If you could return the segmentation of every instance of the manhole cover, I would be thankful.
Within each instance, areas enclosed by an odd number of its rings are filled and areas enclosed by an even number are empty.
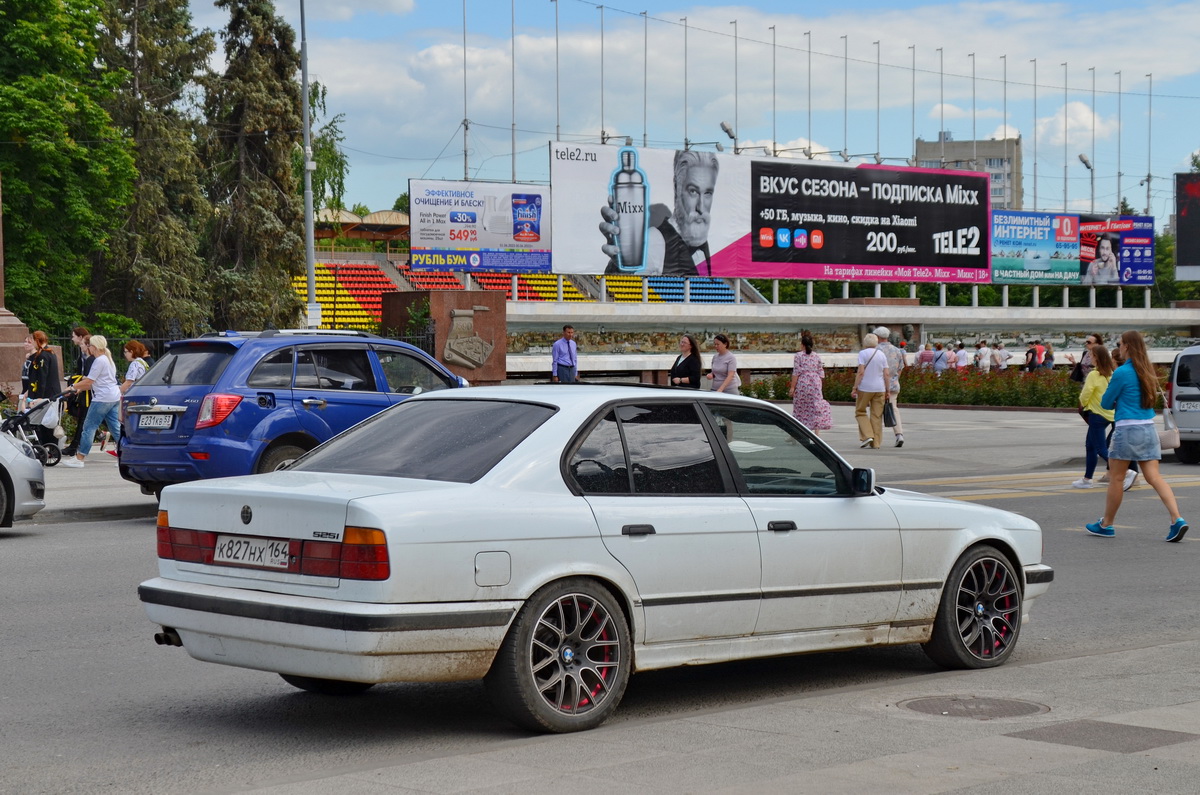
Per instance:
[[[939,696],[913,699],[898,703],[899,707],[926,714],[980,720],[987,720],[1019,717],[1048,712],[1050,708],[1042,704],[1014,699],[1007,699],[965,696]]]

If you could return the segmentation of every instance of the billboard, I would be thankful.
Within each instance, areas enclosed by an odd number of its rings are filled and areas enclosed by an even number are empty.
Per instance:
[[[1176,173],[1176,219],[1175,223],[1176,241],[1176,280],[1200,281],[1200,173],[1196,172]]]
[[[557,273],[667,275],[879,281],[988,282],[989,195],[987,175],[979,173],[736,156],[697,151],[673,151],[551,142],[551,180],[555,190],[553,270]]]
[[[1155,282],[1155,244],[1154,221],[1153,217],[1135,216],[1106,217],[1102,216],[1080,215],[1080,285],[1152,286]]]
[[[541,186],[493,183],[409,180],[410,209],[411,267],[418,270],[500,271],[508,272],[549,272],[551,268],[551,209],[549,188]]]
[[[1072,215],[1004,210],[992,212],[991,279],[994,284],[1079,285],[1081,277],[1079,217]]]

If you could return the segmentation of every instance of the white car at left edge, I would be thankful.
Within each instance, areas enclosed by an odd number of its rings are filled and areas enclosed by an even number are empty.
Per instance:
[[[632,673],[675,666],[879,645],[921,644],[933,661],[951,668],[988,668],[1011,658],[1033,601],[1048,590],[1054,571],[1042,561],[1042,530],[1027,517],[984,506],[878,487],[871,469],[856,469],[787,413],[763,401],[717,393],[626,385],[542,385],[449,390],[412,398],[359,424],[274,473],[173,485],[163,491],[157,531],[159,574],[138,591],[162,645],[181,646],[198,660],[278,673],[293,686],[322,693],[355,694],[377,683],[483,679],[499,712],[530,730],[563,732],[593,728],[613,713]]]

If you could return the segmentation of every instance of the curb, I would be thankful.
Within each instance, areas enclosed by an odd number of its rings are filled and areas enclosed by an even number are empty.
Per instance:
[[[146,503],[69,508],[45,508],[25,521],[35,524],[66,522],[83,522],[154,518],[158,510],[157,503],[148,497]]]

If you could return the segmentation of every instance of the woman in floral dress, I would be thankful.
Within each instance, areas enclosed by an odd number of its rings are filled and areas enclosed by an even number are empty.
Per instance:
[[[795,353],[793,375],[788,393],[793,397],[793,415],[802,423],[815,433],[832,428],[832,418],[830,404],[823,397],[824,368],[820,357],[813,352],[813,339],[810,332],[806,330],[801,332],[801,342],[804,350]]]

